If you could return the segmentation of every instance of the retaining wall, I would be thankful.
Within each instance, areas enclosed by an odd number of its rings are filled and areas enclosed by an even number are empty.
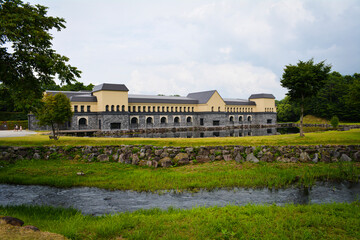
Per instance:
[[[247,161],[252,162],[308,162],[312,163],[323,162],[336,162],[340,161],[347,162],[353,161],[360,162],[360,145],[332,145],[300,146],[260,146],[256,147],[246,146],[217,146],[195,147],[159,147],[147,145],[143,146],[122,145],[120,146],[86,146],[72,147],[68,146],[62,147],[12,147],[0,146],[0,160],[10,161],[11,162],[23,159],[56,159],[63,158],[71,160],[83,160],[87,162],[106,162],[111,161],[120,163],[154,167],[166,167],[223,160],[241,162]]]

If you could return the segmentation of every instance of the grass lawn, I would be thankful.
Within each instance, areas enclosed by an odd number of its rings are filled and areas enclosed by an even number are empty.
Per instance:
[[[172,209],[164,210],[155,209],[149,210],[142,210],[131,213],[122,213],[97,217],[84,215],[75,210],[49,207],[31,207],[27,206],[7,207],[0,206],[0,215],[8,215],[22,219],[27,224],[34,225],[45,231],[59,233],[71,239],[359,239],[360,233],[360,205],[358,201],[350,204],[342,203],[336,203],[320,205],[287,205],[283,207],[274,205],[258,206],[254,205],[217,207],[204,207],[187,210]],[[0,227],[0,238],[2,232]]]
[[[0,161],[0,183],[46,185],[60,187],[87,186],[108,189],[131,190],[140,191],[177,190],[181,191],[185,190],[196,191],[200,189],[208,189],[242,187],[273,187],[278,188],[285,187],[295,184],[307,186],[313,185],[317,180],[330,181],[338,181],[345,180],[357,182],[360,175],[360,163],[319,163],[315,164],[305,163],[251,163],[247,162],[239,164],[234,161],[227,162],[222,161],[168,168],[153,168],[122,164],[113,162],[101,163],[97,162],[89,163],[67,160],[22,160],[12,164]],[[77,176],[78,171],[84,172],[86,176]]]
[[[23,137],[0,138],[0,145],[7,146],[48,146],[53,145],[64,146],[69,145],[73,146],[90,145],[96,146],[107,145],[143,145],[166,146],[208,146],[231,145],[256,146],[263,145],[316,145],[320,144],[325,145],[329,144],[336,145],[356,145],[360,144],[360,129],[353,129],[349,131],[332,131],[309,133],[305,134],[305,137],[301,137],[297,134],[262,136],[240,137],[223,137],[201,138],[117,138],[100,138],[78,137],[62,137],[57,141],[53,140],[49,140],[49,137],[44,135],[31,135]]]

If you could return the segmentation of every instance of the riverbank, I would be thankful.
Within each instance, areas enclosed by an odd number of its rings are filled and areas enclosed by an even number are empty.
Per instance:
[[[234,161],[220,161],[167,168],[155,168],[110,162],[99,162],[85,163],[81,161],[57,160],[20,160],[13,164],[2,162],[0,173],[0,183],[34,185],[45,185],[59,187],[73,187],[83,186],[109,189],[143,191],[150,191],[154,192],[163,190],[196,191],[203,189],[211,190],[221,188],[247,187],[252,188],[257,187],[280,188],[292,186],[312,186],[317,181],[343,181],[358,182],[360,174],[360,163],[347,162],[327,163],[282,163],[278,162],[270,163],[263,162],[257,163],[246,162],[239,164]]]
[[[270,136],[227,137],[195,138],[126,138],[112,138],[78,137],[71,137],[61,136],[58,141],[53,140],[49,140],[49,136],[39,134],[30,136],[6,138],[0,138],[0,146],[84,146],[88,145],[93,146],[122,145],[145,145],[162,146],[185,147],[212,146],[238,145],[247,146],[275,145],[276,146],[299,145],[360,145],[360,129],[353,129],[348,131],[332,131],[308,133],[304,137],[300,137],[299,134],[274,135]]]
[[[134,239],[357,239],[360,235],[360,205],[357,201],[351,204],[343,203],[338,203],[319,205],[287,205],[283,207],[272,205],[258,206],[254,205],[217,207],[202,207],[189,210],[182,210],[171,208],[167,210],[154,209],[150,210],[141,210],[131,213],[123,213],[96,217],[82,214],[76,210],[59,208],[26,206],[8,207],[0,207],[0,215],[6,215],[20,218],[27,224],[37,226],[40,230],[57,233],[72,239],[121,239],[125,238]]]

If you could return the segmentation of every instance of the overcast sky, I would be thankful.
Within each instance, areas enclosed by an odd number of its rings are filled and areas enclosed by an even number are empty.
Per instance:
[[[272,93],[280,101],[288,91],[280,86],[280,80],[285,65],[295,64],[300,60],[306,61],[313,57],[316,62],[324,60],[333,66],[332,70],[345,74],[360,73],[360,0],[311,0],[307,1],[293,0],[225,0],[221,1],[201,0],[104,0],[100,1],[82,0],[30,0],[30,4],[39,4],[49,7],[47,15],[61,17],[66,20],[66,29],[60,32],[54,32],[54,47],[57,52],[70,58],[70,63],[83,71],[80,81],[86,84],[115,83],[123,83],[130,89],[129,93],[177,95],[186,95],[191,92],[217,89],[224,98],[247,98],[254,93]]]

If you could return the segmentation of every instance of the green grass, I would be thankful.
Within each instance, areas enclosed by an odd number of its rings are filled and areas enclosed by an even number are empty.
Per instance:
[[[307,115],[303,117],[303,123],[306,124],[330,124],[330,121],[322,118],[316,117],[311,115]],[[298,122],[295,122],[299,124],[300,123],[300,119]]]
[[[99,138],[77,137],[62,137],[57,141],[53,140],[49,140],[49,137],[44,135],[31,135],[23,137],[0,138],[0,145],[5,146],[52,146],[50,145],[65,146],[67,145],[76,146],[90,145],[95,146],[118,145],[124,144],[127,145],[143,145],[166,146],[208,146],[231,145],[256,146],[263,145],[316,145],[321,144],[325,145],[329,144],[338,145],[355,145],[360,144],[360,129],[353,129],[349,131],[332,131],[309,133],[305,134],[305,137],[301,137],[297,134],[263,136],[241,137],[229,137],[195,138],[130,138]]]
[[[217,207],[200,207],[187,210],[182,210],[170,208],[166,210],[153,209],[149,210],[141,210],[131,213],[122,213],[97,217],[84,215],[75,210],[58,208],[27,206],[5,207],[0,206],[0,214],[13,216],[24,220],[26,224],[35,225],[42,230],[61,234],[71,239],[198,239],[359,239],[360,233],[360,205],[358,201],[350,204],[342,203],[336,203],[320,205],[287,205],[283,207],[272,205],[258,206],[254,205]]]
[[[151,168],[110,162],[104,163],[86,163],[67,160],[22,160],[12,164],[0,162],[0,183],[35,185],[47,185],[59,187],[88,186],[109,189],[144,191],[175,190],[181,191],[185,190],[196,191],[200,189],[208,189],[242,187],[273,187],[277,188],[286,187],[294,184],[308,186],[313,185],[317,180],[330,181],[336,181],[347,180],[357,182],[360,174],[360,164],[354,163],[320,163],[316,164],[302,163],[247,163],[239,164],[233,161],[228,162],[222,161],[169,168]],[[75,173],[83,171],[86,176],[79,176]]]

